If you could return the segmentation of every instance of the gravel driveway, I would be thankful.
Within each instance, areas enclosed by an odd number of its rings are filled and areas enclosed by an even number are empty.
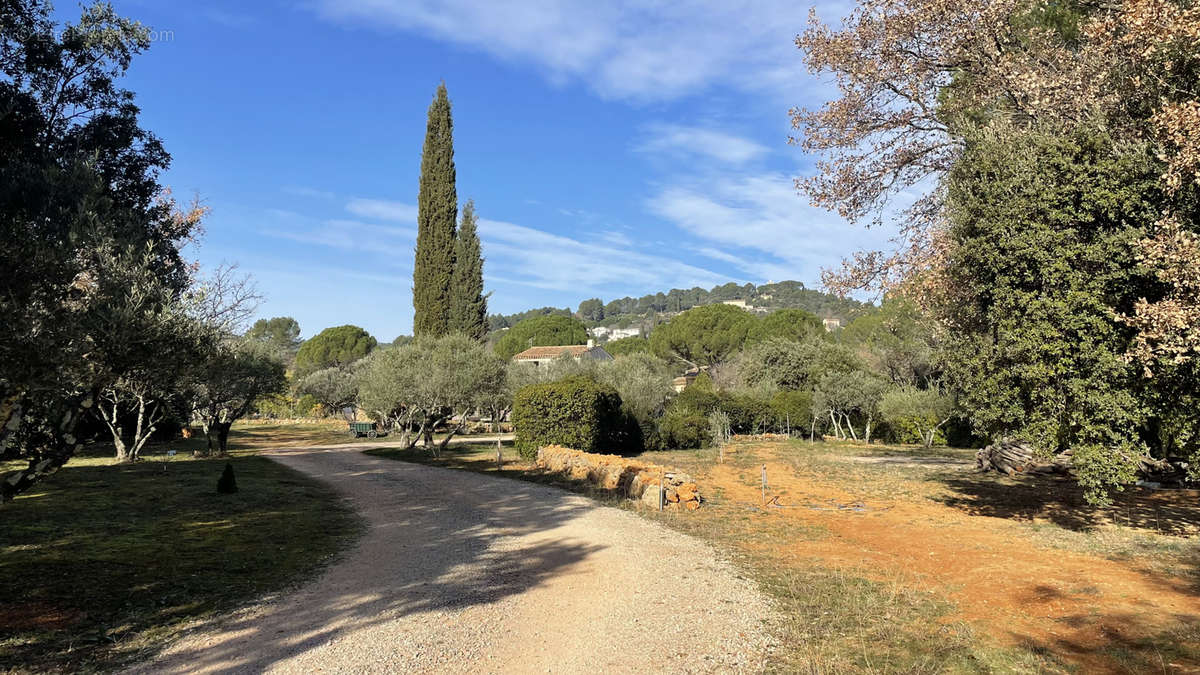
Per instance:
[[[707,544],[622,510],[600,506],[586,498],[541,485],[366,456],[356,448],[289,449],[271,453],[275,460],[325,481],[352,500],[369,525],[357,546],[310,585],[198,629],[139,670],[143,672],[700,672],[761,671],[769,648],[763,625],[770,613],[768,602]]]

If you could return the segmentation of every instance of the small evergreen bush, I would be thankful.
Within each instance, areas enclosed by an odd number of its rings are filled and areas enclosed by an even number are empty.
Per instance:
[[[664,447],[674,449],[691,449],[704,447],[710,442],[710,433],[708,417],[698,412],[673,408],[665,413],[659,424],[659,433]]]
[[[547,445],[559,445],[587,452],[636,453],[642,450],[642,433],[635,419],[623,409],[621,399],[616,390],[585,376],[573,376],[554,382],[530,385],[520,390],[514,398],[513,419],[519,452],[536,454],[536,448]]]

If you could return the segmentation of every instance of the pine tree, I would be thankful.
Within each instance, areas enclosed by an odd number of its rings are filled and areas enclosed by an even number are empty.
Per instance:
[[[483,287],[483,261],[480,242],[477,232],[477,218],[473,201],[468,201],[464,206],[456,241],[454,273],[452,285],[450,329],[463,334],[481,341],[487,335],[487,300]]]
[[[456,190],[456,172],[453,157],[451,106],[443,83],[438,86],[435,97],[428,110],[427,130],[423,148],[418,200],[418,231],[414,270],[413,302],[414,306],[414,335],[444,335],[450,332],[451,292],[456,240],[457,199]]]

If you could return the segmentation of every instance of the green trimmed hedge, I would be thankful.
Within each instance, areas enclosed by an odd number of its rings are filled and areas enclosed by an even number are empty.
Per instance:
[[[516,446],[523,457],[531,458],[542,445],[559,445],[587,452],[622,453],[637,453],[643,450],[642,432],[635,419],[623,410],[621,398],[616,390],[585,376],[574,376],[555,382],[529,385],[515,395],[512,418],[516,433]]]

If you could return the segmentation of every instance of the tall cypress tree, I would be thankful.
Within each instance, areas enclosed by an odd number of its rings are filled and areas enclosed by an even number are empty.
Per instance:
[[[452,285],[451,316],[450,326],[452,331],[461,333],[481,341],[487,334],[487,301],[483,287],[483,261],[480,242],[477,232],[477,218],[473,201],[468,201],[464,206],[456,240],[455,263]]]
[[[444,335],[450,332],[451,292],[455,256],[457,211],[456,176],[453,154],[451,108],[446,88],[443,82],[438,88],[428,111],[427,130],[423,148],[418,200],[418,231],[414,269],[413,301],[414,305],[414,335]]]

